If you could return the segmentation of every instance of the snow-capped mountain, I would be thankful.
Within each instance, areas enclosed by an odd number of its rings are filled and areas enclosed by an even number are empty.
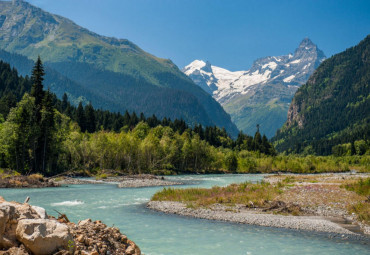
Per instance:
[[[251,106],[254,109],[253,114],[258,113],[257,105],[261,105],[271,104],[271,99],[278,103],[284,96],[284,104],[290,101],[298,87],[306,82],[311,74],[325,58],[324,54],[310,39],[305,38],[300,44],[293,54],[289,54],[281,56],[273,56],[257,59],[249,70],[243,71],[232,71],[219,67],[211,65],[211,63],[200,60],[195,60],[184,68],[183,72],[191,78],[198,85],[213,96],[225,109],[231,116],[238,128],[248,133],[253,133],[255,129],[256,124],[261,124],[261,127],[265,126],[264,130],[269,136],[273,136],[276,131],[284,123],[289,105],[281,105],[283,109],[279,114],[283,116],[277,123],[263,123],[265,119],[269,119],[271,112],[264,110],[264,115],[258,116],[248,113]],[[257,118],[260,123],[253,123],[250,118]]]

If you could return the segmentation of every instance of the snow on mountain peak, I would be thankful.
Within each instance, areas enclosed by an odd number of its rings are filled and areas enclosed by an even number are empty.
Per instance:
[[[307,37],[303,39],[299,46],[300,48],[307,47],[316,47],[316,45]]]
[[[308,38],[304,38],[295,51],[294,55],[290,54],[281,56],[268,57],[257,59],[249,70],[243,71],[232,71],[219,67],[211,65],[208,61],[196,60],[191,63],[184,68],[183,72],[191,78],[197,84],[214,97],[218,101],[223,105],[239,95],[244,95],[250,93],[254,93],[259,87],[267,85],[281,84],[290,88],[293,86],[297,87],[306,82],[308,78],[319,64],[325,59],[324,53]]]

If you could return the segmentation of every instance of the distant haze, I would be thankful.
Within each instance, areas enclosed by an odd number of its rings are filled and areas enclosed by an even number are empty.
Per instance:
[[[100,34],[128,39],[132,41],[145,50],[157,56],[170,59],[181,68],[195,59],[208,60],[215,65],[222,66],[230,70],[247,70],[256,58],[267,56],[273,56],[285,54],[295,47],[304,37],[309,37],[326,53],[328,57],[358,43],[362,39],[370,32],[370,1],[366,0],[308,1],[288,1],[264,0],[256,1],[236,0],[232,1],[212,0],[158,0],[154,1],[146,0],[57,0],[28,0],[29,2],[50,12],[70,18],[78,24]]]

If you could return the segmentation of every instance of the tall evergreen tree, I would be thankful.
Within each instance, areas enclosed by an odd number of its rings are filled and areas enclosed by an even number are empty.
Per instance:
[[[44,96],[43,83],[45,73],[44,70],[42,62],[40,56],[39,56],[32,71],[32,75],[31,77],[32,83],[31,96],[35,98],[35,105],[40,107]]]
[[[76,121],[80,127],[82,132],[85,132],[86,130],[86,120],[85,116],[84,107],[83,107],[81,102],[80,102],[77,108],[76,113],[76,118],[75,116]]]
[[[42,126],[42,115],[43,101],[45,94],[43,89],[43,85],[44,75],[45,75],[43,65],[40,56],[39,56],[33,68],[32,72],[31,81],[32,81],[31,96],[36,100],[34,101],[35,105],[33,123],[30,123],[31,128],[35,131],[35,136],[32,142],[32,149],[33,159],[32,170],[36,172],[42,171],[43,160],[44,150],[43,141]]]
[[[90,102],[85,108],[85,118],[86,130],[90,133],[92,133],[96,131],[96,121],[95,114],[93,106],[92,106]]]
[[[42,116],[40,126],[41,133],[41,137],[39,138],[40,142],[41,152],[42,153],[41,158],[41,171],[45,173],[50,156],[52,152],[53,138],[55,126],[54,112],[54,108],[52,98],[50,91],[47,91],[43,99],[42,104]]]
[[[65,112],[67,108],[69,103],[68,101],[68,97],[66,93],[64,93],[62,98],[61,109],[63,113]]]

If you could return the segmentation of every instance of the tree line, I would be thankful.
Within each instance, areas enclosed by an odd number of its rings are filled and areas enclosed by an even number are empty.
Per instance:
[[[183,120],[159,119],[154,115],[146,118],[142,112],[139,116],[134,112],[116,113],[94,108],[91,104],[74,106],[70,103],[65,93],[61,101],[49,91],[44,91],[43,84],[44,71],[41,59],[39,57],[33,69],[31,78],[18,76],[16,70],[4,63],[0,62],[0,77],[1,85],[0,111],[2,115],[0,127],[0,166],[14,169],[24,174],[35,172],[51,175],[64,171],[74,169],[113,169],[125,171],[132,173],[147,173],[166,170],[177,172],[224,171],[236,171],[238,163],[238,152],[243,151],[254,151],[268,155],[274,155],[275,151],[270,142],[257,131],[254,137],[246,135],[241,132],[235,141],[228,135],[225,129],[221,129],[215,126],[205,127],[199,124],[191,127]],[[7,105],[9,99],[13,100],[12,104]]]

